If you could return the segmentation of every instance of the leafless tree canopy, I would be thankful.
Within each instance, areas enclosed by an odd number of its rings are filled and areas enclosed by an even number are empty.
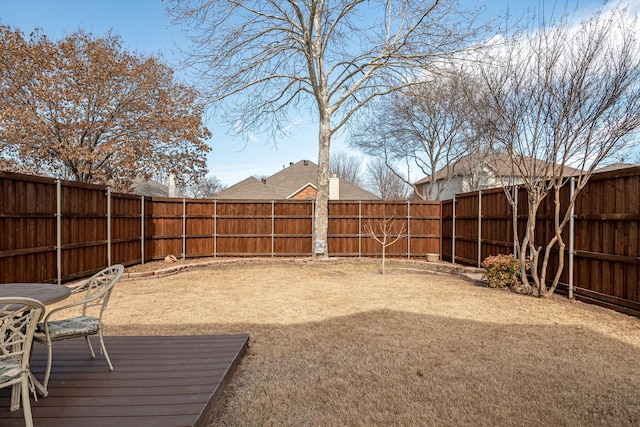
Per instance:
[[[521,178],[528,195],[528,225],[524,236],[519,236],[520,260],[531,258],[531,274],[533,278],[533,289],[526,287],[541,296],[555,291],[563,267],[565,243],[561,233],[568,222],[575,198],[601,162],[637,138],[640,127],[640,45],[635,33],[635,22],[628,19],[626,10],[617,8],[612,11],[600,13],[576,26],[567,16],[543,27],[528,36],[518,35],[499,51],[495,61],[482,74],[488,91],[486,111],[492,115],[485,122],[492,124],[491,135],[496,145],[510,155],[514,169]],[[541,202],[548,195],[555,198],[555,235],[539,250],[535,232],[536,215]],[[560,190],[570,180],[570,175],[574,176],[576,189],[574,196],[561,210]],[[553,248],[559,249],[559,270],[555,277],[547,279],[546,270]]]
[[[437,77],[395,93],[382,102],[372,115],[370,122],[366,122],[359,131],[352,134],[350,140],[351,145],[358,147],[368,154],[382,158],[399,179],[405,179],[407,184],[413,185],[408,169],[413,166],[431,179],[425,190],[415,188],[416,195],[429,200],[437,199],[444,187],[436,185],[436,171],[443,170],[438,179],[445,182],[455,173],[455,163],[464,156],[481,150],[479,137],[473,125],[472,109],[466,99],[469,92],[473,92],[474,80],[460,72],[447,71],[444,67]],[[406,170],[405,175],[400,172]]]
[[[219,179],[214,176],[207,176],[203,178],[189,183],[183,188],[183,193],[190,197],[197,198],[213,198],[217,196],[219,192],[227,187],[221,183]]]
[[[341,151],[331,154],[330,159],[330,173],[335,175],[355,185],[359,186],[363,184],[363,180],[361,174],[361,166],[363,161],[362,158],[356,155],[350,154],[347,152]]]
[[[319,125],[318,188],[316,208],[315,237],[326,242],[328,209],[329,149],[332,135],[347,124],[354,114],[373,100],[414,83],[425,69],[435,69],[452,55],[466,48],[471,37],[476,34],[474,14],[459,11],[457,2],[436,0],[427,1],[347,0],[325,1],[235,0],[174,0],[169,3],[169,11],[193,43],[186,53],[187,62],[197,73],[208,102],[217,107],[236,132],[243,133],[265,131],[275,138],[289,129],[292,113],[308,112]]]
[[[411,192],[411,187],[405,181],[405,180],[394,173],[386,164],[383,159],[377,158],[369,162],[367,166],[367,182],[369,190],[386,200],[399,200],[408,199]]]

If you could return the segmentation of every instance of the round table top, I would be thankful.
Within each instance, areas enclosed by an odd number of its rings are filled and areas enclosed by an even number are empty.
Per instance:
[[[71,292],[71,290],[65,286],[56,284],[38,283],[10,283],[6,284],[0,284],[0,297],[26,297],[35,299],[45,304],[51,304],[63,300],[69,296]]]

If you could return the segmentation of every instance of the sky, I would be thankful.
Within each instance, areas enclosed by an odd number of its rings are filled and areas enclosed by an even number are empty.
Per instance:
[[[56,40],[81,28],[90,31],[96,36],[104,35],[110,30],[121,36],[126,48],[144,54],[160,54],[167,65],[177,67],[177,58],[174,53],[176,45],[185,41],[180,29],[171,24],[165,12],[165,4],[160,0],[0,0],[0,24],[7,25],[20,29],[27,35],[36,27],[40,27],[49,38]],[[232,185],[250,176],[270,176],[291,163],[306,159],[318,163],[318,130],[311,117],[297,128],[286,138],[279,140],[276,148],[258,135],[256,139],[248,142],[240,137],[233,137],[225,133],[226,128],[213,116],[207,115],[205,123],[214,136],[207,143],[213,148],[208,157],[209,175],[216,176],[224,185]],[[541,0],[530,1],[522,0],[490,0],[478,3],[486,5],[486,13],[491,15],[503,13],[507,5],[514,16],[539,6]],[[342,136],[332,138],[331,153],[351,151]],[[602,0],[581,1],[581,8],[591,10],[597,5],[602,4]],[[466,4],[473,4],[473,0],[467,0]]]

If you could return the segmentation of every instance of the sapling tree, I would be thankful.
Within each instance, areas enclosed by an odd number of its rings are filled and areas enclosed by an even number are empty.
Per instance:
[[[370,223],[364,225],[364,232],[375,241],[381,245],[381,263],[382,261],[381,273],[385,275],[386,248],[392,245],[405,236],[405,226],[403,222],[399,230],[395,230],[393,219],[393,217],[378,220],[376,226],[374,226]]]

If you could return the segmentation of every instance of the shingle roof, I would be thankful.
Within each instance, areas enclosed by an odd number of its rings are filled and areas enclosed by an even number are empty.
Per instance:
[[[216,197],[222,199],[270,199],[277,198],[276,193],[262,182],[254,177],[250,177],[238,183],[221,190]]]
[[[480,161],[482,166],[490,169],[495,176],[509,177],[513,174],[511,160],[509,154],[501,154],[491,155],[484,158],[478,159],[477,155],[474,154],[463,157],[452,165],[448,165],[438,170],[435,175],[435,181],[442,180],[452,176],[469,176],[473,174],[474,169],[477,169]],[[530,163],[540,170],[548,166],[548,162],[528,157],[523,160],[523,164]],[[564,172],[565,176],[570,176],[576,173],[576,169],[569,167],[565,167]],[[416,182],[415,185],[425,184],[431,182],[431,176],[428,176]],[[453,168],[452,172],[447,168]]]
[[[218,194],[217,199],[253,199],[260,200],[267,199],[272,200],[287,199],[309,185],[317,187],[317,181],[318,165],[308,160],[302,160],[266,178],[261,181],[253,177],[248,178],[223,190]],[[367,200],[380,199],[375,195],[342,179],[339,179],[339,199],[344,200]]]
[[[134,180],[131,186],[131,193],[147,197],[169,197],[169,188],[166,186],[156,181],[152,180],[146,180],[138,177],[134,179]],[[184,194],[178,191],[176,197],[186,197]]]
[[[600,168],[595,171],[597,173],[601,172],[605,172],[624,169],[636,167],[640,166],[640,165],[635,164],[623,163],[614,163],[609,165]]]

